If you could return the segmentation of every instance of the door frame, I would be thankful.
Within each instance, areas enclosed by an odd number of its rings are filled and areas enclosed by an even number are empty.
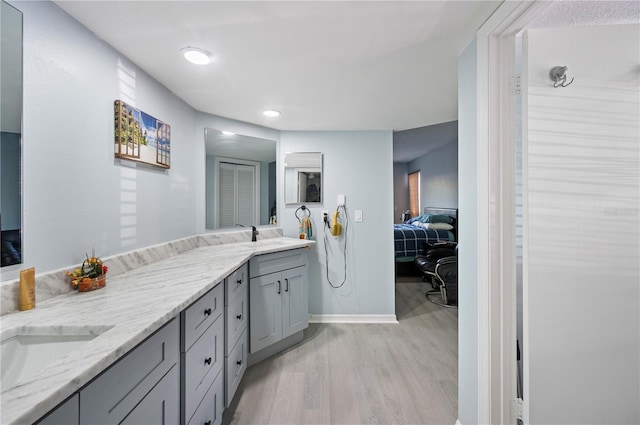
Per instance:
[[[514,118],[515,98],[512,92],[515,81],[515,37],[545,10],[553,2],[527,1],[514,1],[503,3],[477,32],[477,205],[478,332],[478,386],[477,391],[478,413],[478,424],[515,423],[516,393],[516,333],[515,168]],[[524,418],[528,417],[525,404]]]

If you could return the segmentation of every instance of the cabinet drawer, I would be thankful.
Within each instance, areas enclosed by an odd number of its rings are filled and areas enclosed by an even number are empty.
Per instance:
[[[249,267],[250,277],[256,277],[271,273],[285,270],[305,265],[307,264],[307,254],[306,249],[302,248],[300,249],[296,249],[261,255],[251,258]]]
[[[235,298],[245,290],[248,284],[248,266],[249,265],[245,264],[239,268],[225,279],[226,288],[225,295],[225,306],[229,305]]]
[[[87,424],[109,424],[120,423],[178,361],[179,357],[179,330],[178,321],[174,319],[126,355],[86,387],[80,391],[80,423]]]
[[[176,365],[161,380],[130,413],[119,425],[152,425],[165,424],[167,425],[179,423],[179,385],[178,366]]]
[[[205,424],[210,425],[220,425],[222,421],[223,405],[223,400],[224,384],[223,386],[224,377],[221,372],[216,378],[204,397],[188,424],[189,425],[201,425]]]
[[[227,356],[231,350],[235,345],[242,333],[247,328],[248,310],[248,285],[244,284],[241,292],[231,303],[226,309],[226,328],[225,353]]]
[[[224,284],[219,284],[182,312],[182,347],[182,351],[187,351],[193,344],[209,327],[220,315],[223,311],[223,300]]]
[[[217,376],[223,368],[224,356],[224,321],[221,316],[193,345],[184,355],[184,360],[183,364],[184,370],[183,374],[184,378],[184,397],[185,423],[189,420],[202,400],[207,391]]]
[[[242,378],[247,368],[248,348],[248,341],[247,332],[246,329],[226,359],[226,379],[225,406],[229,407]]]

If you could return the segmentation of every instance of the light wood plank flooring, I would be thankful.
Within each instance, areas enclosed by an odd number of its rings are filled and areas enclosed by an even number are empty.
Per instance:
[[[418,277],[398,278],[396,285],[396,313],[400,324],[311,324],[305,332],[304,340],[298,345],[248,369],[231,406],[224,412],[223,424],[454,424],[457,418],[457,310],[444,308],[426,301],[424,292],[428,288]]]

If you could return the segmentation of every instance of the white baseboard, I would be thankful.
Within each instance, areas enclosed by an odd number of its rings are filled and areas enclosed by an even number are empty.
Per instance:
[[[398,322],[395,314],[383,315],[362,315],[354,314],[356,315],[348,314],[343,315],[341,314],[309,314],[309,323],[369,323],[392,324],[398,324]]]

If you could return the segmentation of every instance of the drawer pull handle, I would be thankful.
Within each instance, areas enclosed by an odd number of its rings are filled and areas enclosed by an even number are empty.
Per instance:
[[[211,315],[212,311],[212,309],[210,308],[208,308],[204,310],[204,314],[207,316]]]
[[[239,320],[243,319],[242,318],[242,315],[240,314],[235,317]]]
[[[205,422],[204,425],[212,425],[212,421],[210,420],[209,420]]]
[[[236,281],[237,285],[241,285],[242,283],[242,279],[239,279]]]
[[[242,363],[241,359],[240,361],[239,359],[236,363],[237,365],[241,365]]]
[[[285,292],[288,292],[289,288],[289,280],[287,279],[285,279]]]
[[[277,294],[281,294],[281,282],[279,279],[277,282]]]
[[[204,360],[205,364],[206,364],[210,365],[212,361],[212,359],[213,358],[209,357]]]

